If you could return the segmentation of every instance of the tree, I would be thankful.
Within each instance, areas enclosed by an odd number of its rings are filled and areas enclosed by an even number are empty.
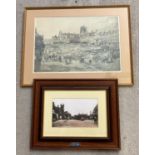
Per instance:
[[[35,32],[35,71],[40,71],[41,62],[43,53],[45,47],[44,40],[42,35],[38,34],[37,29]]]

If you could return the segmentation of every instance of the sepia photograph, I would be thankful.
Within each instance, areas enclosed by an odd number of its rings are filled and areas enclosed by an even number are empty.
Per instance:
[[[35,17],[35,43],[34,72],[76,72],[105,71],[121,71],[120,62],[120,50],[119,43],[120,45],[119,36],[119,16],[97,16],[93,17]]]
[[[88,128],[98,127],[98,100],[96,99],[56,99],[52,100],[52,127],[90,127]]]

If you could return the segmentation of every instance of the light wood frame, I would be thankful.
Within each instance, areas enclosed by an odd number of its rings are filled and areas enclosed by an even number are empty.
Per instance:
[[[25,8],[24,17],[24,31],[23,48],[22,65],[21,86],[32,86],[33,80],[34,79],[61,79],[62,77],[66,79],[102,79],[106,78],[110,79],[117,78],[118,80],[118,84],[122,86],[127,86],[125,85],[132,86],[133,84],[133,70],[132,59],[131,32],[130,11],[130,6],[128,5],[115,5],[113,6],[88,6],[82,7],[84,6],[72,7],[29,7]],[[99,9],[105,10],[109,10],[107,14],[113,14],[122,16],[122,21],[120,30],[121,32],[121,52],[122,56],[121,61],[123,65],[122,66],[122,71],[118,72],[112,71],[99,73],[101,72],[83,72],[85,73],[77,72],[73,72],[67,73],[69,72],[61,73],[54,72],[46,73],[33,73],[32,69],[33,67],[33,63],[32,59],[33,55],[33,39],[32,41],[33,36],[32,32],[33,24],[33,19],[29,20],[28,21],[29,15],[30,14],[34,14],[30,17],[35,17],[35,15],[39,15],[45,16],[46,13],[41,13],[44,12],[54,10],[59,11],[57,12],[62,11],[62,15],[63,14],[68,10],[72,10],[73,14],[72,13],[72,17],[76,11],[76,15],[78,15],[79,11],[78,9],[82,10],[89,10],[90,14],[96,13]],[[49,12],[47,16],[49,16],[50,12]],[[117,9],[118,11],[120,13],[117,13]],[[91,12],[91,10],[95,10]]]

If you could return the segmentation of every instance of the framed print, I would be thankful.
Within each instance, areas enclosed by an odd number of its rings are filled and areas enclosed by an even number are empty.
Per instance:
[[[33,115],[32,130],[31,149],[56,149],[58,148],[63,149],[120,149],[119,121],[119,114],[117,84],[117,80],[89,80],[91,79],[83,80],[65,80],[49,80],[34,80],[34,98]]]
[[[129,6],[104,6],[102,7],[62,7],[40,8],[25,8],[25,14],[23,54],[22,86],[31,86],[34,79],[61,79],[62,77],[65,79],[100,79],[111,78],[109,79],[117,78],[119,85],[133,85],[132,71],[131,50],[130,23],[130,12]]]

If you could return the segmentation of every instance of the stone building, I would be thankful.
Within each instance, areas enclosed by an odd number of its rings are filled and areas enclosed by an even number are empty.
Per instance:
[[[65,111],[64,106],[64,104],[60,104],[60,106],[58,105],[57,107],[54,103],[53,101],[52,106],[53,104],[52,113],[53,120],[51,121],[55,121],[59,120],[63,119],[61,120],[68,119],[66,120],[71,119],[72,116],[71,115],[68,111]]]
[[[89,32],[87,32],[87,27],[85,26],[81,26],[80,29],[80,35],[84,35]]]

